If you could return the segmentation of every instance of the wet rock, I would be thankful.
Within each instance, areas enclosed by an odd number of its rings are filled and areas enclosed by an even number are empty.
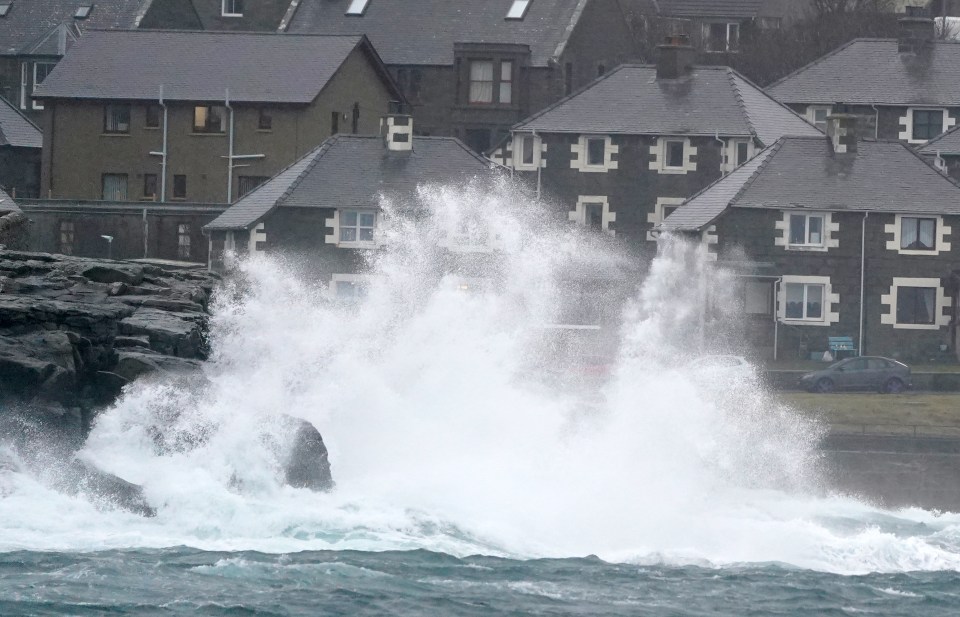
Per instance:
[[[150,348],[161,353],[184,358],[205,357],[203,330],[205,321],[202,313],[180,313],[151,308],[140,308],[131,316],[120,321],[119,326],[120,332],[125,335],[146,335],[150,343]]]
[[[138,285],[144,281],[144,274],[143,267],[135,264],[124,264],[121,262],[105,262],[96,264],[86,268],[82,272],[83,276],[92,281],[102,283],[124,283],[128,285]]]
[[[142,376],[150,374],[171,375],[184,375],[199,371],[201,366],[199,362],[183,358],[165,356],[150,350],[140,350],[136,351],[118,351],[118,361],[114,370],[116,374],[129,382],[133,381]]]
[[[148,502],[143,493],[142,487],[105,472],[86,462],[75,458],[69,466],[64,481],[74,486],[76,491],[103,503],[146,517],[152,517],[156,515],[156,511]]]
[[[319,492],[331,490],[335,485],[333,480],[328,457],[328,453],[320,433],[312,424],[304,420],[285,415],[282,420],[291,429],[292,440],[284,468],[285,480],[288,485],[297,488],[304,488]]]

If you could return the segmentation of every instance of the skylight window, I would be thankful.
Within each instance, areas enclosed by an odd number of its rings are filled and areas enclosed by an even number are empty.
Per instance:
[[[86,19],[90,14],[92,10],[93,6],[91,5],[85,5],[78,7],[74,15],[74,18],[79,19]]]
[[[506,16],[506,19],[523,19],[524,16],[532,0],[512,0],[511,6]]]
[[[346,12],[346,15],[355,15],[359,16],[363,14],[370,0],[352,0]]]
[[[0,3],[0,17],[6,17],[10,10],[12,3],[8,2]]]

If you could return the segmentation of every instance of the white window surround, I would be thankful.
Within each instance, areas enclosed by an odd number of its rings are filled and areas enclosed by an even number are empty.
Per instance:
[[[808,121],[822,130],[826,131],[826,118],[833,113],[833,107],[830,105],[809,105],[806,109],[805,116]],[[817,112],[825,112],[824,119],[821,123],[817,121]]]
[[[506,16],[506,19],[513,20],[521,20],[525,15],[531,3],[531,0],[513,0]]]
[[[21,64],[21,77],[20,100],[20,108],[25,110],[27,107],[27,98],[28,76],[28,63],[24,61]]]
[[[575,209],[569,212],[569,220],[581,225],[586,225],[586,204],[602,204],[601,222],[601,226],[604,231],[612,236],[615,236],[615,231],[609,228],[610,223],[616,222],[616,213],[611,211],[607,196],[579,195]]]
[[[522,171],[532,171],[546,167],[546,160],[543,155],[547,152],[547,145],[540,136],[530,133],[515,133],[511,142],[511,157],[510,162],[515,170]],[[523,161],[524,150],[523,145],[525,138],[532,138],[533,150],[533,156],[532,163],[525,164]]]
[[[687,199],[682,197],[658,197],[652,212],[648,213],[647,218],[648,223],[650,223],[652,228],[655,228],[663,222],[666,217],[664,214],[666,207],[673,206],[675,207],[680,205]],[[647,241],[657,241],[660,234],[655,229],[649,229],[646,234]]]
[[[350,6],[349,5],[345,14],[349,16],[362,16],[366,10],[369,0],[351,0]]]
[[[900,117],[899,123],[902,128],[898,138],[911,144],[923,144],[929,140],[917,139],[913,139],[913,117],[914,111],[942,111],[943,115],[943,126],[941,132],[945,132],[956,124],[956,119],[950,115],[948,108],[930,107],[911,107],[906,108],[905,115]]]
[[[335,244],[338,248],[359,249],[372,249],[377,247],[377,243],[378,229],[380,225],[380,214],[378,210],[374,208],[359,208],[339,208],[335,210],[333,216],[325,220],[326,227],[332,228],[333,232],[325,236],[325,243],[330,244]],[[372,242],[360,241],[340,241],[341,232],[340,221],[342,212],[347,210],[354,211],[374,212],[374,239]]]
[[[48,67],[53,67],[57,63],[47,62],[33,62],[33,80],[31,92],[35,92],[38,84],[38,67],[41,65]],[[42,101],[32,100],[32,108],[35,110],[43,110],[44,108]],[[46,73],[49,74],[49,69]]]
[[[267,235],[265,231],[265,222],[260,222],[250,230],[248,244],[248,251],[250,255],[252,255],[258,252],[264,252],[262,249],[258,248],[258,242],[263,242],[264,244],[267,240]]]
[[[951,300],[945,293],[939,278],[926,278],[894,277],[888,294],[881,295],[881,305],[889,307],[889,313],[881,314],[881,324],[890,325],[896,329],[931,330],[936,330],[949,325],[950,315],[943,312],[950,308]],[[896,322],[897,310],[897,291],[899,287],[923,287],[936,289],[935,324],[900,324]]]
[[[833,293],[829,277],[817,276],[784,275],[777,291],[777,313],[778,319],[781,323],[806,326],[828,326],[839,321],[839,312],[833,310],[833,306],[839,304],[840,300],[839,294]],[[802,319],[786,318],[786,284],[810,284],[823,286],[822,316],[818,319]]]
[[[721,173],[729,173],[738,167],[737,158],[737,149],[739,144],[747,143],[747,152],[746,159],[739,164],[743,164],[753,158],[755,154],[755,146],[752,139],[742,138],[729,138],[725,143],[723,159],[721,166]]]
[[[710,225],[701,232],[701,243],[705,248],[707,261],[717,261],[718,257],[717,252],[719,241],[716,225]]]
[[[897,214],[894,223],[885,224],[884,228],[885,234],[892,234],[892,239],[886,241],[886,249],[896,251],[902,255],[912,255],[935,256],[943,252],[949,252],[952,246],[949,238],[952,232],[952,227],[945,225],[942,216],[934,215],[913,214],[909,215]],[[936,220],[935,245],[934,250],[901,249],[902,218],[924,218]]]
[[[221,16],[228,17],[243,17],[242,7],[240,11],[241,12],[237,12],[236,4],[235,0],[222,0],[221,5]]]
[[[613,157],[619,153],[619,146],[612,144],[612,136],[596,135],[581,135],[577,143],[571,145],[571,152],[573,156],[570,163],[571,169],[577,169],[582,172],[594,172],[605,173],[609,171],[618,169],[618,163]],[[587,165],[588,153],[587,151],[589,139],[604,139],[604,163],[601,165]]]
[[[775,239],[775,246],[780,246],[792,251],[802,251],[825,252],[832,248],[839,248],[839,240],[836,236],[839,232],[839,223],[832,222],[832,212],[811,212],[796,209],[792,210],[783,210],[783,217],[775,223],[776,234]],[[790,215],[803,214],[809,216],[823,216],[823,245],[794,245],[789,243],[790,227]]]
[[[698,148],[692,146],[689,137],[678,137],[665,136],[658,137],[656,143],[650,147],[650,153],[654,158],[649,164],[649,169],[656,171],[660,174],[685,174],[692,171],[696,171],[697,167],[697,162],[693,159],[697,154]],[[667,143],[673,141],[684,141],[684,158],[682,167],[669,167],[666,165],[667,159]]]

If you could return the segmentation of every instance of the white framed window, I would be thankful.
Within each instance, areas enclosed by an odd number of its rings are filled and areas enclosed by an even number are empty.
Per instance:
[[[35,92],[38,85],[42,84],[43,82],[56,65],[52,62],[35,62],[33,65],[33,77],[32,92]],[[33,109],[38,110],[43,110],[43,103],[40,101],[34,100],[32,104]]]
[[[612,211],[607,196],[582,195],[578,197],[576,206],[569,214],[569,219],[573,222],[584,226],[590,229],[607,233],[615,236],[615,231],[610,228],[611,223],[616,222],[616,213]]]
[[[780,321],[797,325],[826,326],[839,321],[839,314],[831,308],[840,302],[839,295],[832,292],[830,277],[786,275],[781,278],[777,297],[778,307],[778,317]]]
[[[723,172],[727,173],[744,164],[752,158],[755,150],[752,140],[743,138],[728,139],[724,149]]]
[[[178,258],[182,260],[189,260],[191,256],[191,226],[187,223],[178,224],[177,232],[178,240]]]
[[[831,212],[805,212],[794,210],[784,210],[782,219],[776,222],[776,228],[779,234],[775,238],[775,246],[783,246],[786,250],[799,251],[824,251],[840,246],[836,236],[839,231],[839,224],[833,222]]]
[[[660,233],[654,229],[659,225],[686,200],[682,197],[659,197],[655,203],[654,210],[647,215],[647,220],[652,229],[648,230],[646,236],[648,241],[657,241]]]
[[[474,60],[470,62],[469,85],[469,102],[472,104],[488,104],[493,102],[494,68],[494,64],[492,60]]]
[[[956,118],[952,117],[947,108],[914,108],[906,108],[904,115],[900,117],[899,123],[902,129],[899,134],[899,139],[912,144],[922,144],[948,130],[956,124]]]
[[[934,256],[951,250],[950,236],[952,232],[952,227],[945,224],[942,216],[936,215],[896,215],[893,223],[884,225],[884,232],[893,236],[885,242],[887,249],[896,251],[902,255],[927,255]]]
[[[894,277],[888,293],[881,296],[881,305],[888,307],[888,312],[881,315],[881,323],[891,326],[896,329],[917,329],[936,330],[948,325],[951,317],[943,312],[950,307],[951,299],[947,296],[939,278]]]
[[[684,174],[697,170],[697,164],[694,158],[697,154],[698,148],[694,147],[689,138],[683,137],[666,136],[657,138],[656,144],[650,146],[650,152],[653,157],[648,167],[660,174]]]
[[[518,170],[535,170],[542,165],[542,152],[544,148],[541,138],[531,133],[518,133],[514,135],[512,151],[514,168]]]
[[[523,19],[531,3],[531,0],[513,0],[506,15],[506,19],[514,19],[518,20]]]
[[[576,143],[571,145],[571,151],[573,155],[571,159],[571,168],[584,172],[593,172],[604,173],[618,168],[618,162],[613,158],[619,151],[619,147],[613,144],[611,136],[593,135],[581,135]]]
[[[221,15],[225,17],[242,17],[244,9],[243,4],[243,0],[222,0]]]
[[[107,104],[104,108],[104,117],[103,132],[106,134],[129,134],[130,130],[131,108],[130,104]]]
[[[102,175],[102,199],[108,201],[123,201],[127,200],[128,192],[128,174],[115,174],[107,173]]]
[[[74,18],[80,20],[86,19],[90,14],[93,8],[93,5],[80,5],[76,10],[74,14]]]
[[[806,110],[806,118],[818,128],[826,133],[827,119],[832,112],[832,106],[826,105],[809,105]]]
[[[739,23],[733,22],[707,23],[703,25],[703,38],[705,51],[714,53],[731,52],[736,52],[739,48],[739,41],[740,27]]]
[[[226,119],[227,111],[225,107],[221,106],[195,106],[194,111],[193,132],[198,133],[221,134],[226,132]]]
[[[376,233],[379,216],[377,210],[370,208],[348,208],[335,210],[333,218],[326,220],[326,226],[333,228],[333,233],[326,236],[326,242],[334,244],[342,248],[376,248]]]
[[[345,15],[361,16],[363,15],[367,7],[369,0],[352,0],[346,11]]]
[[[499,90],[498,97],[501,104],[512,104],[513,63],[512,61],[505,60],[500,62],[500,71]]]

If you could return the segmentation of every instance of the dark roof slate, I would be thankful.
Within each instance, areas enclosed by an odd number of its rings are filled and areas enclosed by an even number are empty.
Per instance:
[[[960,105],[960,43],[939,41],[932,43],[925,54],[899,53],[897,39],[856,39],[769,86],[767,92],[783,103],[827,104],[842,103],[856,104],[915,105]]]
[[[339,34],[366,34],[387,64],[412,65],[453,65],[455,43],[488,43],[529,45],[532,66],[546,66],[549,61],[559,55],[588,0],[533,0],[522,20],[505,20],[513,0],[370,0],[363,16],[348,16],[344,13],[352,0],[301,0],[286,30],[293,33]]]
[[[0,96],[0,146],[7,146],[40,149],[42,145],[42,134],[39,128],[25,116],[10,102]]]
[[[820,136],[821,132],[800,116],[771,98],[741,75],[726,67],[695,67],[690,76],[676,80],[657,80],[654,66],[629,64],[620,66],[581,90],[516,125],[513,130],[523,131],[615,134],[756,136],[762,144],[769,144],[785,134]]]
[[[420,185],[431,183],[460,183],[490,171],[491,163],[471,151],[457,139],[445,137],[414,137],[412,152],[391,152],[386,149],[380,136],[337,135],[332,137],[268,181],[238,201],[219,217],[205,226],[206,230],[247,229],[276,207],[332,208],[377,206],[382,196],[411,197]]]
[[[708,225],[729,207],[788,209],[792,208],[837,211],[861,211],[930,214],[960,214],[960,186],[936,170],[905,144],[892,141],[860,141],[857,154],[834,156],[827,138],[783,137],[742,167],[692,197],[666,219],[660,228],[667,230],[698,230]]]
[[[764,8],[765,0],[657,0],[656,4],[659,8],[659,13],[663,16],[700,18],[723,17],[746,19],[758,16]]]
[[[311,103],[358,44],[368,45],[362,36],[299,36],[268,33],[139,31],[94,31],[87,33],[59,63],[35,93],[36,97],[59,98],[146,100],[157,99],[160,85],[164,85],[164,97],[169,100],[222,101],[228,88],[231,101],[254,102]]]
[[[69,46],[80,32],[92,29],[129,29],[137,27],[152,0],[14,0],[6,16],[0,19],[0,55],[43,54],[62,55],[64,51],[62,42]],[[93,5],[90,15],[84,19],[75,19],[74,15],[79,6]],[[61,41],[61,31],[66,39]]]
[[[919,150],[922,154],[929,155],[943,154],[946,155],[960,155],[960,125],[945,132],[933,139],[929,141]]]

